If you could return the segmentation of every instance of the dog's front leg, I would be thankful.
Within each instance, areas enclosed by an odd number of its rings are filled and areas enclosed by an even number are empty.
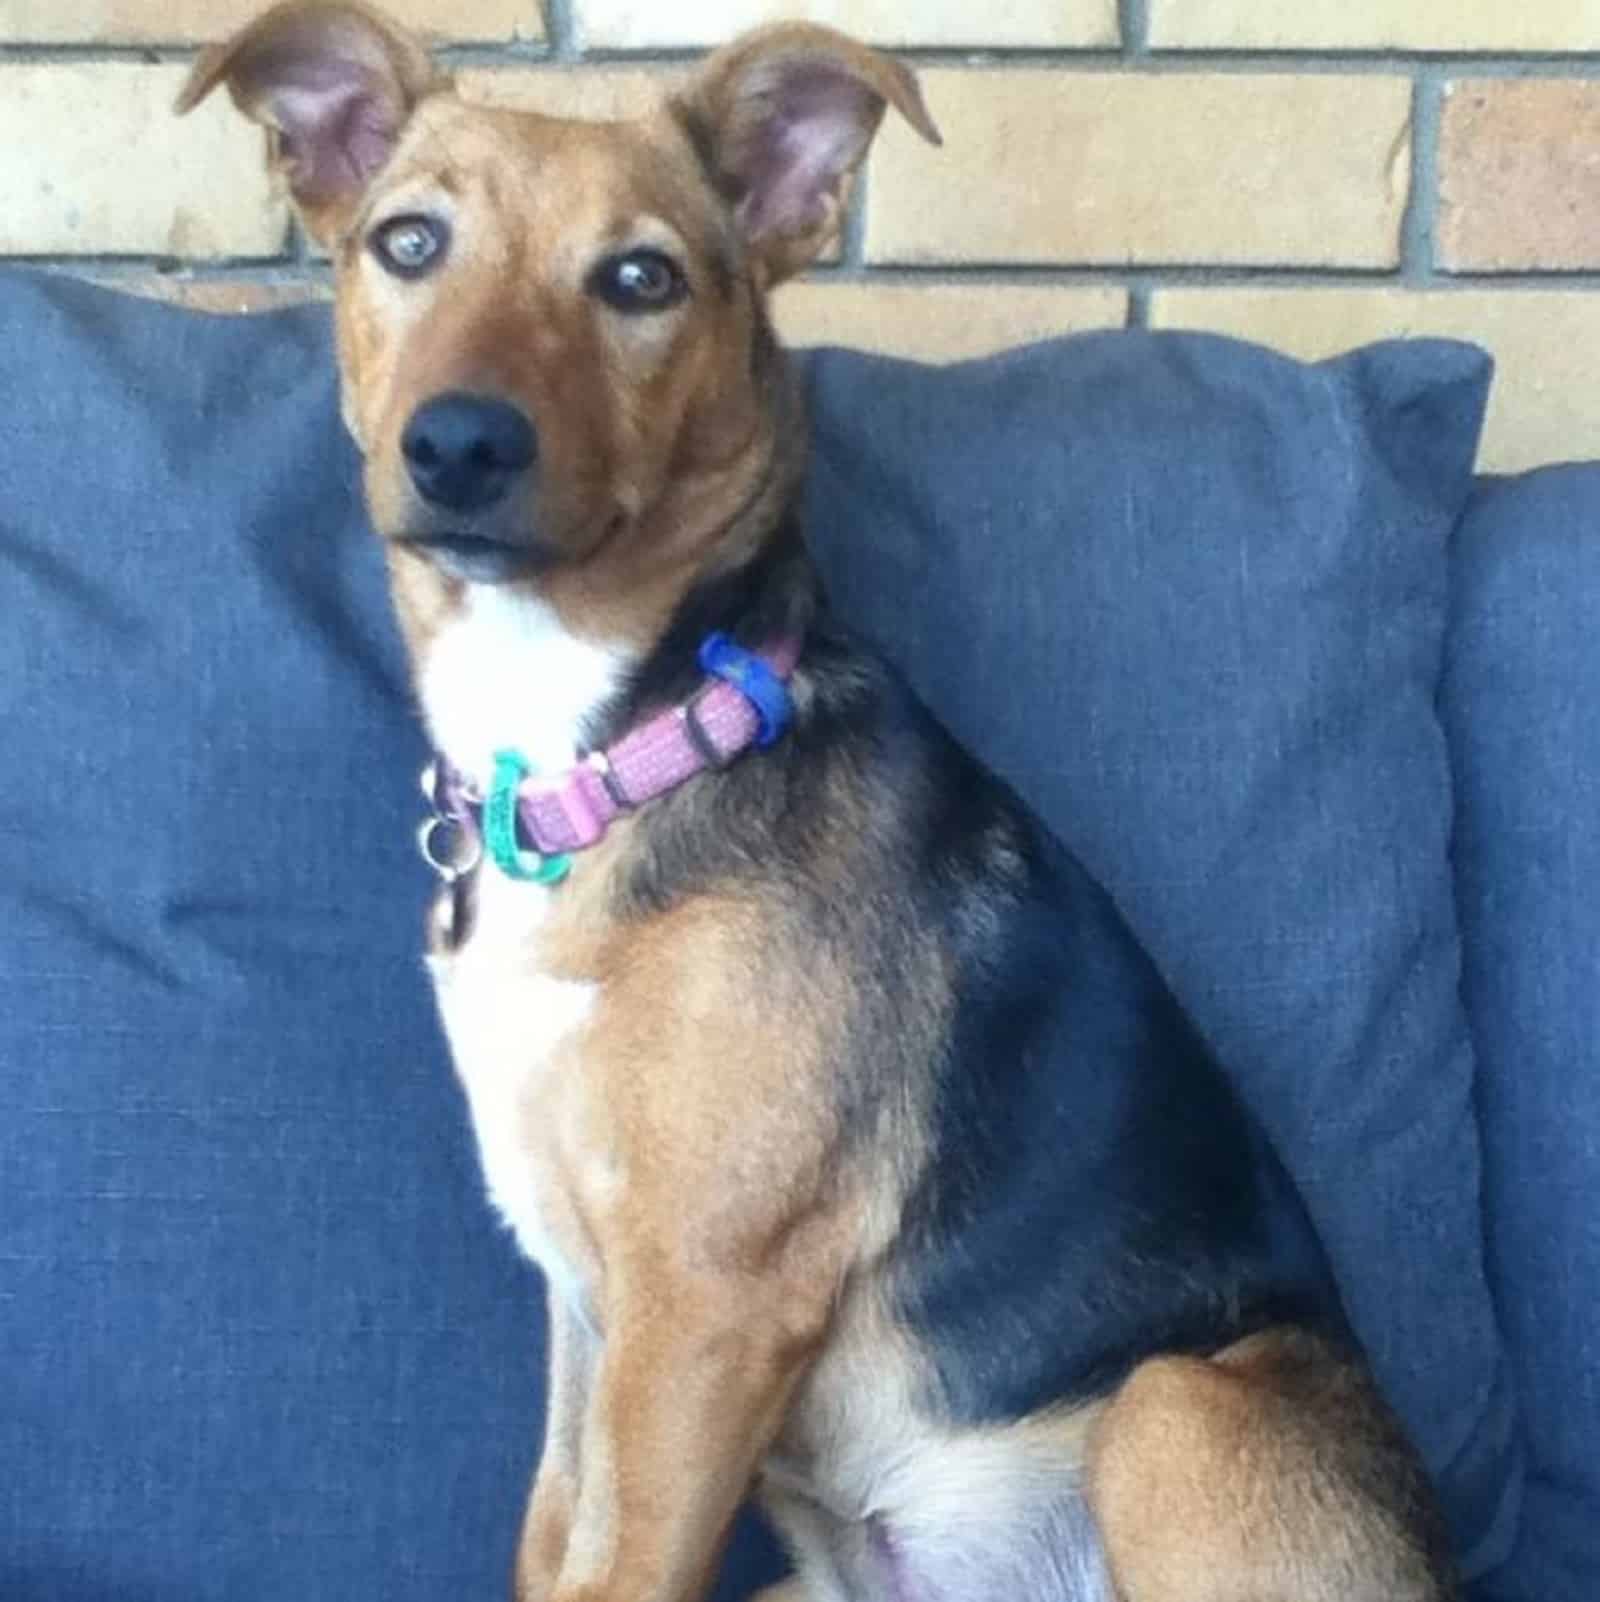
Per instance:
[[[516,1595],[520,1602],[545,1602],[553,1592],[565,1555],[577,1497],[581,1440],[587,1403],[593,1380],[597,1342],[595,1336],[553,1287],[546,1288],[549,1325],[549,1351],[546,1416],[543,1448],[522,1531],[516,1566]]]
[[[794,1303],[783,1304],[787,1287],[751,1279],[722,1284],[657,1264],[629,1275],[611,1304],[579,1453],[578,1494],[554,1602],[695,1602],[710,1584],[732,1520],[818,1346],[821,1331],[815,1319],[796,1320]],[[519,1601],[532,1602],[540,1593],[530,1590]]]

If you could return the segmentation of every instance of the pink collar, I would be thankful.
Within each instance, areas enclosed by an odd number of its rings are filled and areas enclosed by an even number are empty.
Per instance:
[[[553,884],[566,875],[569,854],[595,846],[616,818],[666,793],[705,770],[725,767],[751,746],[768,747],[784,734],[791,714],[787,683],[798,661],[801,641],[789,638],[753,654],[714,633],[700,647],[699,660],[707,678],[690,699],[648,720],[602,751],[593,751],[560,775],[536,775],[516,753],[499,753],[495,778],[487,795],[440,756],[423,775],[423,789],[435,812],[419,836],[423,856],[448,884],[474,869],[486,853],[510,877]]]

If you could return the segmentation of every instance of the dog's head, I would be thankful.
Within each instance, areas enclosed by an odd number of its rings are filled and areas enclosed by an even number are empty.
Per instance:
[[[577,122],[465,103],[413,38],[358,0],[289,0],[200,58],[178,104],[185,111],[224,83],[242,112],[270,129],[270,150],[308,230],[333,257],[345,417],[366,458],[366,491],[375,528],[445,590],[459,578],[514,579],[601,596],[672,589],[748,502],[785,473],[781,385],[763,304],[766,290],[811,262],[836,236],[846,188],[889,104],[937,141],[913,77],[902,65],[826,28],[783,24],[728,45],[653,114],[636,122]]]

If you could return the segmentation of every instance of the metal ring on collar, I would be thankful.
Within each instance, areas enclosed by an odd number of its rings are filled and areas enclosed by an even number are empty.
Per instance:
[[[440,815],[429,819],[420,826],[417,837],[418,847],[423,859],[447,887],[451,886],[475,870],[483,859],[483,843],[476,832],[457,820]]]

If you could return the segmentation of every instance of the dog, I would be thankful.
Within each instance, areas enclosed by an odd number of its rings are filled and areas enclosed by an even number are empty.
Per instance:
[[[590,124],[467,104],[409,34],[363,3],[289,0],[199,58],[179,103],[188,110],[220,85],[260,125],[306,229],[332,256],[343,416],[364,457],[364,490],[439,759],[424,847],[445,881],[427,930],[428,963],[493,1200],[551,1287],[547,1435],[513,1569],[518,1602],[691,1602],[710,1587],[735,1512],[753,1491],[796,1561],[768,1602],[1441,1602],[1455,1586],[1426,1477],[1342,1331],[1335,1294],[1285,1178],[1108,896],[1006,788],[952,743],[894,674],[831,618],[808,559],[796,510],[806,431],[799,394],[768,320],[767,295],[833,242],[852,179],[888,110],[938,142],[914,76],[903,64],[819,25],[773,25],[718,50],[642,121]]]

